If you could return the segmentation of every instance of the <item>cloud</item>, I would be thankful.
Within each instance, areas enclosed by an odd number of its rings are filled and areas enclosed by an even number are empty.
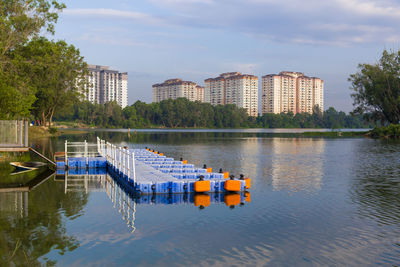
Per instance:
[[[127,11],[112,9],[100,8],[95,9],[67,9],[62,12],[66,15],[70,15],[84,17],[92,16],[97,17],[103,17],[125,19],[130,19],[145,23],[154,24],[159,25],[166,22],[164,20],[158,17],[145,13],[131,11]]]
[[[154,7],[159,15],[155,15],[151,13],[102,8],[96,9],[67,9],[63,12],[69,16],[93,16],[102,18],[123,19],[133,20],[138,23],[155,26],[161,32],[167,26],[172,26],[177,29],[204,29],[251,36],[268,41],[312,45],[346,46],[366,43],[400,42],[400,6],[390,0],[375,1],[371,0],[327,0],[323,1],[315,0],[302,1],[296,0],[249,0],[245,1],[239,0],[147,0],[148,4]]]

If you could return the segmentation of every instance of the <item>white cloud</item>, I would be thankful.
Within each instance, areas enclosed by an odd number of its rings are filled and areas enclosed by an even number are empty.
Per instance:
[[[131,11],[127,11],[112,9],[99,8],[97,9],[66,9],[63,13],[67,15],[71,15],[83,17],[89,16],[102,17],[106,17],[117,18],[137,20],[137,21],[146,23],[155,24],[161,24],[166,22],[162,19],[145,13]]]

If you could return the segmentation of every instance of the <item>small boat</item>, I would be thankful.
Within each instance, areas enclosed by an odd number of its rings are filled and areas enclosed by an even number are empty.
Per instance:
[[[14,166],[16,169],[17,170],[10,174],[19,174],[19,173],[31,171],[36,170],[40,167],[46,165],[46,163],[40,162],[10,162],[10,165]]]

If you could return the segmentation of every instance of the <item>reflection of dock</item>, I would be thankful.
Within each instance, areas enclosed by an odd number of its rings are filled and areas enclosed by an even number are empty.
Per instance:
[[[250,196],[250,192],[230,193],[211,193],[205,194],[191,193],[187,193],[140,195],[130,192],[124,184],[124,181],[111,176],[105,172],[102,174],[89,174],[87,169],[85,173],[75,170],[71,175],[69,171],[65,172],[58,171],[58,174],[55,179],[57,181],[65,183],[65,194],[72,192],[105,192],[112,203],[114,208],[117,209],[128,226],[134,233],[135,229],[134,223],[135,221],[135,214],[137,205],[178,205],[180,204],[193,205],[202,209],[214,204],[221,203],[232,208],[239,205],[242,206],[247,202],[251,202]]]
[[[7,192],[28,192],[32,190],[44,182],[55,174],[55,172],[51,170],[47,169],[47,170],[41,173],[37,176],[31,180],[24,184],[16,183],[8,183],[6,186],[2,185],[0,188],[0,193]]]
[[[55,172],[48,169],[41,173],[31,180],[24,184],[13,184],[11,183],[4,186],[0,187],[0,212],[10,212],[22,218],[28,217],[28,210],[29,198],[28,196],[29,192],[33,190],[46,181],[50,178],[54,176]]]

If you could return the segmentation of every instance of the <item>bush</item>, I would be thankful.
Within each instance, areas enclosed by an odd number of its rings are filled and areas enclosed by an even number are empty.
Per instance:
[[[50,127],[49,129],[49,133],[51,134],[55,134],[58,133],[58,129],[54,127]]]
[[[398,124],[392,124],[388,126],[376,127],[372,130],[370,131],[369,135],[373,138],[377,138],[396,139],[400,139],[400,125]]]

